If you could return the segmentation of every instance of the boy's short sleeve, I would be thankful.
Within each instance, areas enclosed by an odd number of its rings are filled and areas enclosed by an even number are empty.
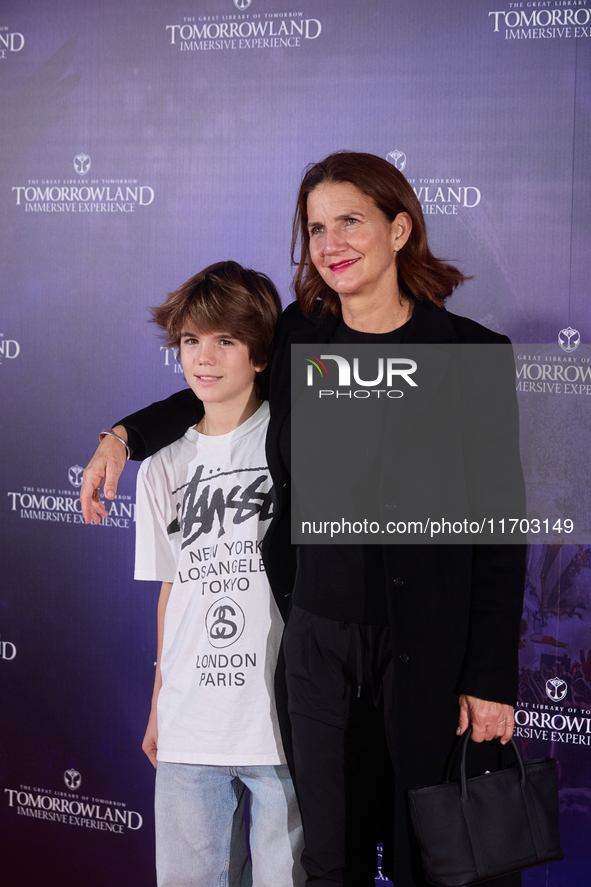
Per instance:
[[[174,516],[165,514],[170,497],[167,493],[165,483],[158,483],[157,465],[152,465],[153,458],[150,458],[143,462],[137,477],[136,496],[136,538],[134,579],[166,582],[173,582],[176,574],[176,558],[168,536],[167,527]]]

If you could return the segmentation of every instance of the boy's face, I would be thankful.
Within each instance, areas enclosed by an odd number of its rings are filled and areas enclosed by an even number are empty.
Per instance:
[[[223,333],[200,333],[192,328],[184,328],[180,338],[180,359],[186,380],[197,397],[205,404],[223,403],[229,406],[234,403],[241,407],[253,391],[256,372],[261,372],[264,366],[255,366],[251,363],[247,345],[237,339],[234,335]]]

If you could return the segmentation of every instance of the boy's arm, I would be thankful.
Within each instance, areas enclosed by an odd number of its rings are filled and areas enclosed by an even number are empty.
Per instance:
[[[120,437],[129,444],[132,459],[142,460],[181,437],[190,426],[196,424],[203,416],[203,406],[190,389],[183,389],[165,400],[157,402],[127,417],[112,429]],[[127,454],[123,443],[110,435],[105,435],[84,471],[80,495],[83,516],[86,523],[100,523],[101,518],[107,518],[107,512],[100,498],[99,489],[104,484],[105,498],[112,500],[116,495],[118,479],[125,465]]]
[[[142,749],[148,757],[153,766],[157,768],[158,729],[157,718],[157,701],[162,684],[161,669],[161,659],[163,640],[165,614],[173,583],[162,582],[158,605],[157,615],[158,633],[157,660],[151,708],[148,724],[142,744]]]

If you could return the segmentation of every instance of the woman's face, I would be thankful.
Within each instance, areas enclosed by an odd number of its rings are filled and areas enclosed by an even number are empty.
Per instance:
[[[393,222],[389,221],[371,198],[350,183],[325,182],[319,185],[309,194],[307,204],[310,258],[326,284],[342,298],[367,296],[388,299],[398,293],[397,280],[396,253],[406,241],[410,233],[410,220],[405,213],[399,214]]]

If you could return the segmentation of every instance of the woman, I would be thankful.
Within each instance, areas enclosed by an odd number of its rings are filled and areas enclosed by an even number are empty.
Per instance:
[[[469,545],[300,546],[297,556],[290,543],[289,476],[290,452],[290,353],[292,344],[507,343],[506,339],[469,320],[449,314],[441,306],[464,276],[430,254],[419,201],[405,178],[389,163],[370,154],[336,153],[308,169],[300,187],[294,225],[292,258],[300,241],[300,253],[294,282],[297,302],[287,307],[279,323],[271,371],[268,458],[278,496],[278,512],[265,540],[264,559],[272,590],[283,614],[292,602],[284,639],[285,669],[278,670],[277,695],[280,706],[287,686],[289,717],[293,734],[293,768],[304,824],[306,848],[302,859],[310,885],[370,885],[375,874],[375,841],[393,839],[393,859],[382,870],[392,870],[396,887],[425,884],[417,849],[410,833],[405,794],[409,787],[441,781],[455,731],[462,734],[471,723],[474,741],[511,738],[517,679],[517,652],[524,580],[524,558],[521,546]],[[483,402],[478,418],[495,441],[495,463],[487,467],[502,487],[505,466],[519,476],[518,451],[514,444],[516,417],[513,405],[502,416],[487,407],[492,384],[483,371],[477,397],[471,379],[459,383],[452,399],[458,410],[447,422],[448,444],[442,461],[434,435],[442,430],[428,411],[423,417],[418,453],[401,450],[405,429],[385,442],[382,509],[394,504],[391,498],[415,471],[461,477],[464,443],[471,440],[469,424]],[[152,453],[196,422],[195,399],[183,392],[124,421],[115,431],[131,433],[136,458]],[[103,456],[87,469],[85,490],[93,496],[105,473]],[[507,490],[517,509],[521,507],[522,489]],[[511,391],[511,369],[504,368],[500,384]],[[121,446],[111,438],[105,447],[111,452]],[[120,452],[113,463],[113,473],[123,464]],[[288,725],[283,724],[284,744],[289,748]],[[520,883],[518,877],[497,883]]]

